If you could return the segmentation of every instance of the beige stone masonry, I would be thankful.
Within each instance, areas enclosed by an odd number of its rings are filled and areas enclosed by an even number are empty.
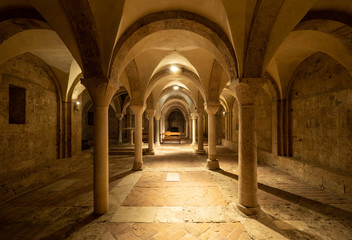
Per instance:
[[[218,110],[220,106],[219,104],[213,104],[207,103],[206,107],[205,109],[208,115],[208,151],[207,168],[210,170],[214,170],[219,169],[219,163],[217,159],[216,158],[216,117],[215,115]]]
[[[244,213],[250,215],[254,214],[258,211],[259,205],[258,206],[257,187],[257,148],[255,128],[255,110],[254,105],[255,97],[250,85],[243,83],[238,83],[230,88],[234,90],[239,104],[239,167],[239,184],[238,209]]]
[[[147,109],[146,111],[149,118],[149,123],[148,140],[148,150],[147,154],[150,155],[154,155],[154,120],[155,110],[153,109]]]
[[[130,107],[135,116],[135,159],[133,167],[134,168],[132,169],[137,171],[142,170],[143,166],[142,151],[142,117],[145,107],[142,105],[130,105]]]

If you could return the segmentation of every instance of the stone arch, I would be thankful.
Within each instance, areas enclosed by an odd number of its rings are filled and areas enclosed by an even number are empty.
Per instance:
[[[50,30],[51,28],[43,17],[34,9],[9,9],[9,10],[1,12],[0,17],[0,32],[1,30],[0,39],[0,43],[4,42],[7,39],[16,34],[20,32],[29,30],[34,29],[46,29]]]
[[[237,62],[235,53],[231,43],[227,36],[221,28],[214,23],[199,15],[185,11],[164,11],[162,12],[152,13],[140,19],[130,26],[120,38],[115,47],[112,57],[112,63],[110,69],[110,79],[118,79],[125,64],[123,63],[131,49],[140,41],[146,37],[158,31],[173,30],[183,30],[192,32],[208,40],[221,54],[224,57],[222,61],[218,60],[223,63],[231,79],[237,77]],[[166,20],[168,24],[164,24]],[[131,57],[132,60],[135,57]]]

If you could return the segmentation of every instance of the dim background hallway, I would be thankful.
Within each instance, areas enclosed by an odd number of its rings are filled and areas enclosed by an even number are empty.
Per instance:
[[[195,155],[189,144],[176,144],[168,143],[156,148],[154,156],[144,156],[144,171],[130,171],[133,164],[133,156],[110,156],[110,211],[101,217],[95,217],[93,213],[92,166],[71,173],[47,186],[25,194],[2,205],[0,211],[1,215],[0,239],[119,239],[325,239],[352,239],[352,201],[338,197],[321,189],[308,185],[285,173],[262,165],[258,166],[258,179],[259,185],[258,196],[261,209],[257,216],[248,217],[241,213],[234,207],[237,200],[237,154],[219,145],[217,149],[221,170],[217,171],[205,170],[206,155]]]

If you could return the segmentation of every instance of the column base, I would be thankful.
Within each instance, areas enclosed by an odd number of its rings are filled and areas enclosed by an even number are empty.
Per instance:
[[[191,143],[191,147],[193,148],[197,148],[198,147],[197,143]]]
[[[196,154],[203,155],[207,154],[205,153],[207,152],[203,149],[204,150],[196,150]]]
[[[152,151],[148,150],[145,154],[146,155],[154,155],[155,154],[154,150],[150,150]]]
[[[218,160],[211,160],[207,159],[207,164],[206,162],[207,169],[212,170],[216,170],[220,169]]]
[[[161,146],[159,142],[158,142],[154,144],[156,145],[154,146],[158,147]]]
[[[134,162],[134,164],[132,170],[135,171],[142,171],[143,167],[143,162]]]
[[[257,207],[247,207],[242,205],[238,203],[237,202],[236,206],[238,210],[247,215],[254,215],[258,213],[260,209],[260,208],[259,204]]]

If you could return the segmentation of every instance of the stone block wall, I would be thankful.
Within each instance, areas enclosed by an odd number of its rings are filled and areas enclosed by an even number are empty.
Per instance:
[[[255,96],[256,96],[255,103],[255,112],[256,126],[257,144],[258,148],[266,151],[271,152],[272,146],[272,112],[271,99],[264,89],[260,87],[256,87],[258,88],[254,88]]]
[[[290,122],[291,136],[290,140],[292,157],[298,159],[335,170],[352,173],[352,79],[349,73],[342,65],[332,58],[325,54],[321,53],[317,53],[306,60],[298,67],[293,77],[293,81],[290,93],[290,102],[291,106],[290,113]]]
[[[33,55],[27,53],[6,61],[0,67],[0,183],[0,202],[5,201],[38,187],[43,186],[68,173],[78,168],[91,164],[92,155],[90,151],[82,154],[80,150],[80,141],[74,141],[81,138],[81,132],[80,113],[73,110],[72,119],[72,148],[74,156],[72,158],[58,159],[59,148],[58,145],[59,132],[58,125],[60,119],[58,108],[60,108],[60,104],[49,67],[39,59]],[[27,89],[26,90],[25,124],[9,124],[9,84]]]
[[[118,119],[114,110],[110,105],[109,108],[109,113],[108,111],[109,118],[108,122],[109,126],[109,139],[116,141],[117,141],[118,137]]]
[[[258,160],[259,162],[284,171],[312,185],[322,188],[339,195],[347,198],[352,199],[352,177],[337,171],[332,171],[326,168],[289,157],[279,156],[264,151],[258,150]]]
[[[44,163],[56,158],[58,154],[57,143],[57,130],[58,118],[57,114],[58,104],[54,84],[45,70],[38,65],[31,61],[31,57],[28,53],[10,60],[0,66],[1,83],[0,84],[0,107],[0,130],[1,134],[0,141],[0,173],[1,175],[16,171],[21,171]],[[26,103],[25,124],[9,124],[9,84],[21,87],[26,88]]]

